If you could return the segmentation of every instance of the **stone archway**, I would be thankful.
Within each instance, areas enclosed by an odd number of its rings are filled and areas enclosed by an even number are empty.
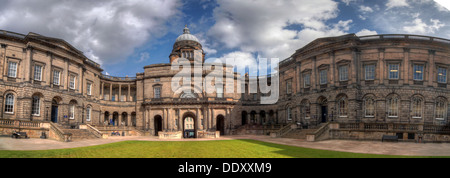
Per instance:
[[[216,122],[216,130],[219,131],[220,131],[220,135],[224,135],[225,133],[225,118],[224,116],[220,114],[221,115],[218,115],[216,119],[217,119]]]
[[[163,130],[162,127],[163,123],[162,125],[162,116],[158,115],[157,115],[155,116],[154,117],[154,125],[155,131],[154,135],[157,136],[159,136],[158,132],[162,131]]]
[[[185,113],[182,118],[183,118],[182,123],[183,121],[183,138],[197,138],[197,120],[195,114],[188,112],[189,113]]]

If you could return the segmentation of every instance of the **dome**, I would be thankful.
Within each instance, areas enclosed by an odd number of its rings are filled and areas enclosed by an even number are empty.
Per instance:
[[[190,31],[186,25],[183,31],[183,34],[179,36],[176,40],[176,42],[185,41],[194,41],[198,43],[200,43],[198,39],[193,35],[190,34]]]

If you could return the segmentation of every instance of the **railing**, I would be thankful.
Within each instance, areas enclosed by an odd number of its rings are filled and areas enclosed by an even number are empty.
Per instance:
[[[275,131],[276,137],[280,137],[288,133],[294,128],[291,127],[293,127],[295,123],[291,123],[289,124],[284,127],[283,127],[276,132]]]
[[[64,133],[64,131],[63,131],[55,124],[51,122],[50,123],[50,128],[49,128],[51,132],[53,132],[55,135],[57,140],[66,142],[70,142],[72,138],[71,139],[72,135],[73,134],[68,133]]]
[[[391,39],[405,39],[420,40],[429,41],[434,42],[432,41],[439,42],[449,44],[450,44],[450,40],[442,38],[434,37],[427,36],[417,35],[399,34],[381,34],[383,35],[378,35],[362,36],[358,38],[361,40],[372,40]]]
[[[308,134],[307,137],[307,141],[319,141],[319,139],[325,132],[329,130],[329,126],[330,124],[329,122],[325,124],[311,134]]]
[[[103,136],[104,134],[100,131],[94,127],[88,124],[86,126],[87,130],[93,134],[98,138],[103,138]]]
[[[106,79],[118,81],[131,81],[136,80],[136,77],[118,77],[106,75],[101,75],[101,78]]]
[[[39,121],[26,121],[16,120],[0,119],[0,126],[6,126],[22,128],[40,128],[41,126],[41,122]]]

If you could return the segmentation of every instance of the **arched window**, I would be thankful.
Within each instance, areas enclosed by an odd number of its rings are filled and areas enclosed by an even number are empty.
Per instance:
[[[392,95],[387,98],[386,108],[387,106],[387,116],[390,117],[398,117],[399,107],[399,97],[396,95]]]
[[[38,96],[33,96],[32,99],[32,115],[39,116],[40,114],[40,97]]]
[[[12,114],[14,111],[14,95],[10,93],[6,95],[5,104],[5,113],[7,113]]]
[[[365,117],[374,117],[375,115],[375,101],[374,97],[370,96],[366,96],[368,97],[365,97],[364,102],[364,109]]]
[[[341,117],[347,117],[348,105],[347,97],[344,95],[338,98],[338,116]]]
[[[435,112],[435,118],[438,120],[444,120],[447,116],[447,102],[445,98],[440,97],[436,99]]]
[[[418,96],[416,96],[412,97],[411,101],[412,103],[411,102],[412,112],[412,118],[422,118],[423,108],[423,100],[422,98]]]
[[[88,105],[86,109],[86,121],[91,121],[91,111],[92,109],[90,105]]]

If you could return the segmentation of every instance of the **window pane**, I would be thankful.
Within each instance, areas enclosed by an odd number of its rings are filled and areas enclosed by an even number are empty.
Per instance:
[[[8,77],[16,78],[17,76],[17,63],[15,62],[9,62],[8,67]]]
[[[35,115],[39,115],[40,113],[40,98],[38,96],[34,96],[33,98],[32,107],[32,114]]]
[[[365,116],[368,117],[373,117],[375,112],[375,102],[373,98],[369,97],[364,100],[365,112]]]
[[[374,80],[375,78],[375,65],[366,65],[365,68],[365,80]]]
[[[388,117],[398,117],[398,109],[399,105],[398,107],[399,102],[397,97],[394,96],[394,97],[389,98],[387,101],[387,107],[388,113]]]
[[[446,75],[447,71],[447,70],[448,69],[444,68],[439,67],[438,70],[438,78],[437,78],[439,83],[447,83]]]
[[[86,121],[91,121],[91,107],[87,107],[86,112]]]
[[[421,118],[422,116],[422,99],[418,98],[419,97],[414,97],[412,100],[412,115],[413,113],[412,117],[415,118]]]
[[[423,74],[424,66],[422,65],[414,65],[413,68],[414,76],[414,80],[423,80]]]
[[[389,79],[399,79],[399,64],[390,64],[389,67]]]
[[[304,87],[309,87],[310,85],[310,74],[305,74],[304,77]]]
[[[154,98],[160,98],[161,96],[161,88],[160,87],[156,87],[155,89],[154,87],[154,96],[155,94]]]
[[[348,66],[340,66],[339,69],[339,80],[342,81],[347,81],[348,79]]]
[[[56,70],[54,70],[53,73],[53,84],[56,85],[60,85],[60,71]]]
[[[36,65],[35,64],[34,76],[34,80],[39,81],[43,80],[42,79],[42,66]]]
[[[13,113],[14,109],[14,95],[12,94],[7,94],[5,104],[5,112],[8,113]]]
[[[75,89],[75,85],[76,77],[72,75],[70,75],[69,80],[69,85],[70,89]]]
[[[320,73],[320,84],[327,84],[327,71],[325,70],[321,70]]]

